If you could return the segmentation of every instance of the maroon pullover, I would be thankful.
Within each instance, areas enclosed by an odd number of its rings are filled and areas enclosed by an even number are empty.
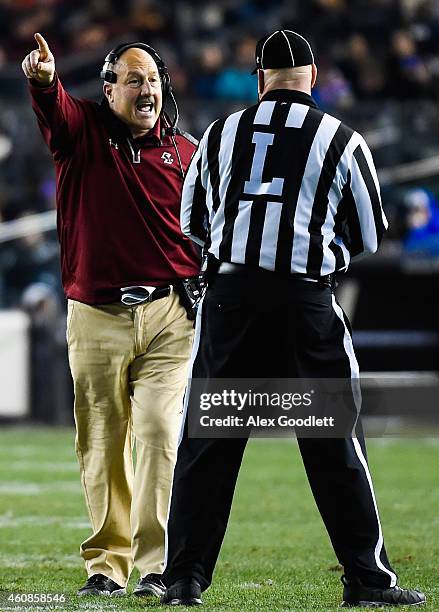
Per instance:
[[[67,297],[90,304],[99,304],[120,300],[120,287],[139,284],[162,285],[177,279],[196,275],[199,271],[199,257],[191,241],[182,235],[180,224],[180,203],[182,180],[177,154],[170,136],[165,134],[160,120],[146,137],[133,140],[127,128],[111,111],[105,101],[99,104],[69,96],[56,76],[50,87],[39,87],[30,83],[32,105],[45,141],[53,155],[56,168],[57,192],[58,231],[61,247],[61,262],[63,286]],[[177,134],[175,137],[184,172],[196,147],[185,135]]]

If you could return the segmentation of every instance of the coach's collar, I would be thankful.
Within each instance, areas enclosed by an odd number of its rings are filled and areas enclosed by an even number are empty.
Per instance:
[[[318,106],[314,99],[309,95],[303,92],[297,90],[283,89],[276,89],[268,91],[262,98],[261,101],[273,100],[280,101],[284,101],[300,103],[314,108],[318,108]]]

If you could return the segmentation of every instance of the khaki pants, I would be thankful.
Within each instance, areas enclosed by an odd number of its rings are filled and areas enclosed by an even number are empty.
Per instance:
[[[69,300],[67,331],[70,366],[74,383],[75,400],[76,446],[84,492],[94,534],[81,544],[81,554],[85,562],[88,575],[102,573],[125,587],[134,564],[143,576],[149,573],[162,573],[164,557],[164,533],[182,412],[182,401],[193,334],[193,327],[174,292],[169,297],[132,308],[117,303],[95,307]],[[133,470],[132,438],[135,444],[136,466]]]

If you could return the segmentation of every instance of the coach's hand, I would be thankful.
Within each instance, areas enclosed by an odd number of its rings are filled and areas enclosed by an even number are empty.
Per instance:
[[[55,72],[55,62],[53,54],[52,54],[46,41],[41,34],[37,33],[33,35],[38,45],[38,49],[34,50],[26,56],[22,63],[22,68],[25,75],[28,79],[32,79],[44,86],[49,86],[53,80]]]

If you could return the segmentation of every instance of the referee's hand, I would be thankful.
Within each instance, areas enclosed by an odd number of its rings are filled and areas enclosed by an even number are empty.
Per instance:
[[[38,48],[30,52],[25,58],[22,63],[22,68],[25,75],[28,79],[33,79],[43,86],[49,86],[53,80],[55,72],[55,62],[54,57],[49,48],[48,44],[42,35],[37,33],[33,35],[38,44]]]

